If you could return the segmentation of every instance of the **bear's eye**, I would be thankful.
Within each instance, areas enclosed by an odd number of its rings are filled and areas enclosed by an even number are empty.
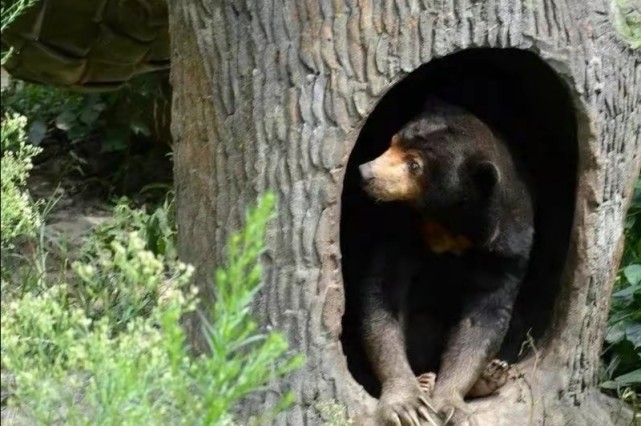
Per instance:
[[[410,160],[409,164],[409,168],[411,172],[415,174],[419,172],[421,167],[419,162],[415,160]]]

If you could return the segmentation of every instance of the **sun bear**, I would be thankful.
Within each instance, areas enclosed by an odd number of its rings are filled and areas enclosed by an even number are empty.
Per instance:
[[[379,202],[404,203],[414,212],[411,235],[394,237],[394,228],[405,224],[384,223],[379,226],[388,229],[384,242],[374,248],[363,283],[361,323],[365,351],[381,387],[377,414],[384,424],[405,425],[421,425],[435,411],[448,421],[459,422],[467,416],[465,397],[490,393],[504,383],[507,365],[495,359],[511,322],[513,306],[521,284],[526,276],[533,239],[533,197],[528,178],[507,143],[487,125],[469,111],[436,99],[429,99],[419,115],[394,135],[388,149],[379,157],[358,166],[365,193]],[[439,371],[434,385],[431,372]]]

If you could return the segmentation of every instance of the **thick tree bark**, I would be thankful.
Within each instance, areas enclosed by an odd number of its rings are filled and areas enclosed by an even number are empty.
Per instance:
[[[621,251],[621,230],[633,183],[641,163],[641,56],[618,39],[610,19],[610,3],[602,0],[528,1],[352,1],[217,1],[181,0],[169,4],[174,99],[172,124],[181,258],[198,266],[197,280],[209,301],[213,297],[212,266],[221,260],[223,244],[230,230],[239,226],[245,206],[266,189],[278,192],[279,213],[268,234],[265,286],[255,309],[263,324],[286,332],[295,349],[307,355],[306,366],[273,388],[278,391],[293,389],[297,398],[294,408],[277,418],[280,424],[322,424],[318,403],[336,400],[357,424],[366,424],[376,402],[350,375],[339,338],[344,307],[339,232],[341,191],[347,163],[363,123],[389,88],[424,63],[470,47],[515,47],[536,53],[562,77],[571,91],[577,118],[578,184],[571,242],[563,280],[549,332],[533,354],[517,366],[523,375],[509,383],[499,396],[472,403],[481,425],[543,424],[550,425],[630,423],[627,411],[597,392],[597,374],[613,279]],[[277,397],[267,392],[262,400],[252,402],[254,407],[268,407]]]

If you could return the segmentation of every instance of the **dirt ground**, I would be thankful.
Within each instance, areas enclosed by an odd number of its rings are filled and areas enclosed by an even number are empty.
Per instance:
[[[28,183],[28,187],[33,200],[40,200],[44,207],[47,235],[72,250],[78,248],[82,243],[84,235],[90,230],[111,217],[114,203],[122,196],[128,197],[135,205],[154,204],[161,202],[167,190],[171,188],[172,174],[171,162],[165,151],[166,147],[144,147],[133,153],[101,153],[99,142],[88,142],[71,149],[63,143],[46,143],[42,153],[35,159]]]

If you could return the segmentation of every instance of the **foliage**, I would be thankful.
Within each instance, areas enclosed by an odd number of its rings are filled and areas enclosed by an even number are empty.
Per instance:
[[[10,387],[9,405],[15,412],[44,424],[59,422],[74,424],[163,424],[216,425],[231,424],[233,408],[240,399],[299,366],[302,358],[288,355],[285,338],[279,333],[260,333],[251,318],[250,304],[261,283],[261,270],[258,259],[262,252],[265,227],[272,214],[275,197],[267,195],[248,213],[245,228],[233,234],[229,242],[227,264],[216,271],[218,297],[211,311],[203,314],[205,336],[211,352],[191,357],[180,321],[181,317],[197,307],[197,294],[189,286],[192,268],[175,260],[169,201],[151,214],[133,210],[123,200],[118,204],[113,223],[99,227],[89,238],[80,261],[73,264],[68,282],[28,291],[2,300],[2,370],[14,378],[9,382],[3,377],[3,388]],[[17,287],[19,283],[2,282],[3,291],[10,286]],[[276,410],[284,408],[291,399],[286,397]]]
[[[29,142],[38,146],[47,137],[63,137],[73,144],[94,137],[100,137],[102,141],[101,148],[103,152],[123,150],[139,136],[148,137],[152,134],[147,124],[149,118],[145,108],[140,108],[141,105],[149,105],[158,100],[168,101],[163,96],[163,74],[148,74],[136,78],[126,84],[118,91],[98,93],[78,93],[67,89],[28,83],[14,83],[3,95],[3,106],[28,117],[29,123],[28,127]]]
[[[28,132],[29,142],[38,146],[46,136],[58,131],[64,132],[70,141],[75,142],[87,137],[96,126],[100,113],[105,109],[105,105],[99,102],[100,98],[98,94],[83,95],[63,89],[29,83],[13,83],[3,94],[3,108],[7,108],[28,117]]]
[[[137,232],[143,240],[146,246],[154,255],[161,256],[166,260],[173,261],[177,259],[177,250],[175,245],[176,229],[173,201],[173,193],[169,192],[161,205],[148,214],[144,209],[133,208],[126,197],[121,198],[114,207],[113,219],[95,228],[93,234],[86,241],[83,248],[83,256],[88,259],[98,257],[105,247],[115,241],[126,241],[128,234],[133,231]]]
[[[163,349],[169,342],[158,326],[167,317],[191,309],[192,299],[186,299],[181,290],[188,281],[191,270],[184,267],[176,268],[176,279],[166,280],[162,271],[162,263],[148,252],[140,249],[141,240],[132,234],[131,250],[128,266],[131,271],[124,273],[118,268],[124,264],[116,260],[102,265],[105,269],[112,268],[123,274],[140,274],[141,278],[153,277],[154,283],[165,282],[166,302],[155,304],[147,317],[136,315],[134,306],[127,317],[117,318],[117,315],[105,315],[92,320],[77,299],[80,291],[71,291],[66,284],[55,285],[38,293],[30,292],[2,307],[2,332],[3,340],[2,367],[14,375],[15,384],[10,404],[18,406],[26,414],[44,425],[62,421],[73,424],[114,423],[115,417],[127,412],[127,422],[137,423],[144,419],[159,419],[151,408],[154,403],[154,395],[162,390],[163,372],[168,366],[167,354]],[[121,287],[103,290],[120,305],[137,297],[130,293],[120,296]],[[117,333],[118,319],[127,320],[126,329]],[[96,267],[83,263],[78,269]]]
[[[168,115],[170,104],[170,94],[167,73],[151,73],[138,76],[127,82],[118,91],[105,93],[101,96],[107,106],[104,116],[104,122],[99,129],[103,135],[102,148],[103,152],[121,151],[126,149],[137,140],[154,137],[169,137],[169,135],[154,135],[154,129],[149,127],[150,125],[162,127],[161,121],[168,123],[169,119]]]
[[[116,91],[99,93],[78,93],[65,89],[14,81],[3,91],[2,114],[20,114],[27,118],[28,143],[45,148],[43,174],[50,173],[52,181],[75,181],[77,187],[90,187],[110,197],[115,193],[133,195],[146,185],[169,181],[171,177],[169,118],[169,86],[165,73],[150,73],[134,79]],[[147,198],[163,194],[156,190],[144,194]]]
[[[1,30],[3,31],[14,21],[32,5],[38,0],[2,0],[0,3],[0,14]]]
[[[354,426],[354,421],[347,416],[346,409],[345,407],[334,400],[329,400],[320,402],[315,405],[316,410],[317,410],[327,426]]]
[[[3,116],[1,127],[1,200],[0,207],[1,213],[0,236],[0,245],[3,249],[9,248],[14,240],[22,236],[33,236],[36,228],[40,222],[34,205],[25,189],[28,174],[32,167],[32,158],[39,153],[39,149],[26,144],[25,139],[24,128],[26,121],[25,117],[15,114]]]
[[[602,388],[619,390],[622,394],[633,395],[635,392],[625,392],[624,389],[629,388],[636,392],[641,392],[641,177],[637,180],[634,194],[625,223],[625,247],[620,270],[615,283],[615,290],[612,297],[612,306],[609,319],[609,327],[606,339],[607,346],[605,354],[607,380],[601,384]]]
[[[2,32],[22,14],[38,0],[1,0],[0,5],[0,20],[1,24],[0,31]],[[10,52],[2,52],[2,63],[3,65]]]
[[[235,403],[253,390],[299,367],[303,361],[302,356],[286,357],[287,343],[281,333],[257,334],[256,325],[251,318],[251,302],[260,287],[262,271],[260,263],[256,261],[264,250],[264,238],[265,226],[272,213],[275,197],[269,193],[261,199],[257,208],[247,213],[245,229],[231,235],[227,248],[228,260],[227,267],[216,269],[216,299],[209,319],[204,317],[205,335],[210,351],[209,356],[201,358],[202,362],[196,369],[195,375],[201,388],[208,391],[202,401],[205,424],[217,424],[228,418],[228,413]],[[292,401],[292,395],[288,394],[275,409],[280,410]]]
[[[622,38],[634,49],[641,48],[641,9],[638,0],[613,0],[613,11],[615,27]]]

